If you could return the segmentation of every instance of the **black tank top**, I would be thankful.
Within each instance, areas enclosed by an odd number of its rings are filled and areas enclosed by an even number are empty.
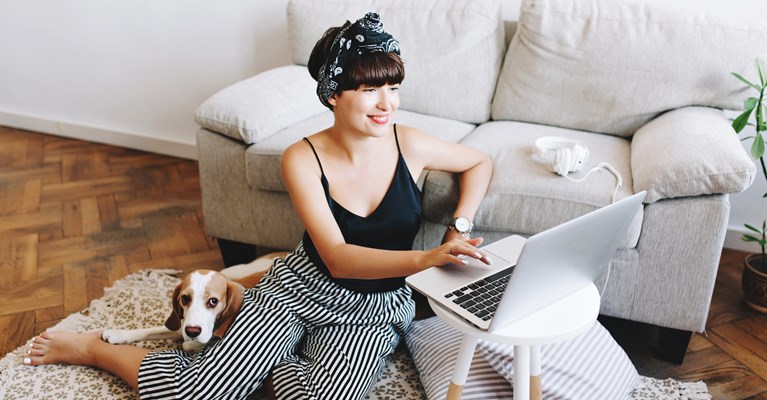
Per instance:
[[[415,236],[420,228],[422,212],[420,191],[414,181],[402,155],[397,136],[395,124],[394,131],[399,156],[394,177],[380,204],[368,217],[361,217],[345,209],[331,198],[327,179],[316,151],[308,138],[303,138],[312,149],[321,169],[321,182],[330,208],[347,243],[366,247],[389,250],[411,250]],[[358,292],[369,293],[395,290],[403,286],[405,277],[377,279],[342,279],[332,277],[327,267],[322,261],[308,233],[305,231],[303,237],[304,248],[310,260],[326,275],[341,286]]]

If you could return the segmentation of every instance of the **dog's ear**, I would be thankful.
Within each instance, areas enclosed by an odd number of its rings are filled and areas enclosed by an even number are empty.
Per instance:
[[[216,337],[222,338],[234,321],[241,308],[243,297],[244,287],[236,282],[227,281],[227,296],[226,305],[219,315],[216,322],[216,327],[213,333]]]
[[[173,309],[171,313],[167,319],[165,325],[169,330],[174,331],[180,329],[181,325],[181,321],[183,318],[183,309],[180,304],[179,299],[179,295],[181,288],[182,284],[178,284],[174,290],[171,300]]]

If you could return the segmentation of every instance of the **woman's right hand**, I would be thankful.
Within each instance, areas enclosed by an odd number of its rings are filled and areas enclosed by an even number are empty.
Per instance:
[[[431,250],[426,252],[423,262],[424,269],[433,266],[443,266],[451,263],[456,264],[467,264],[466,257],[469,257],[477,259],[488,265],[492,263],[485,253],[476,248],[484,239],[480,237],[467,239],[454,238]]]

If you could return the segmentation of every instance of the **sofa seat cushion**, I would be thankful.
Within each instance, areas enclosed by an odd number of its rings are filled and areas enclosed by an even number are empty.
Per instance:
[[[289,127],[266,139],[249,147],[246,152],[245,164],[247,180],[250,186],[262,190],[286,192],[280,171],[280,159],[283,152],[287,147],[305,137],[327,128],[333,124],[333,114],[327,111]],[[447,141],[455,143],[459,142],[475,129],[475,125],[463,122],[406,111],[400,110],[392,117],[395,123],[413,127],[433,135]]]
[[[412,111],[475,123],[489,120],[491,104],[505,50],[503,22],[501,16],[501,0],[404,1],[398,0],[335,0],[331,2],[310,0],[289,0],[288,5],[288,30],[293,62],[305,66],[314,45],[328,27],[341,25],[347,20],[354,21],[370,11],[379,13],[386,30],[399,40],[403,59],[406,67],[406,78],[400,91],[402,107]]]
[[[739,110],[749,88],[729,74],[734,72],[753,77],[754,58],[767,53],[767,24],[758,19],[738,19],[679,10],[664,4],[647,4],[615,0],[524,0],[521,5],[518,29],[508,48],[492,109],[492,118],[496,120],[516,120],[626,136],[632,135],[637,129],[662,112],[689,105],[698,105]]]
[[[547,167],[532,160],[531,155],[534,141],[541,136],[558,136],[582,142],[588,147],[590,154],[582,171],[568,175],[573,178],[580,178],[601,162],[607,162],[619,171],[623,179],[623,187],[617,191],[616,200],[633,195],[633,184],[630,167],[631,146],[628,140],[613,136],[511,121],[494,121],[480,125],[462,143],[486,152],[493,159],[494,171],[486,196],[474,219],[475,229],[487,232],[506,232],[524,235],[532,235],[589,212],[610,204],[616,187],[616,178],[610,173],[601,169],[579,183],[568,180],[550,171]],[[429,172],[424,184],[424,217],[429,221],[447,224],[457,201],[458,183],[456,175],[443,172]],[[641,231],[642,213],[638,212],[621,247],[634,248]]]

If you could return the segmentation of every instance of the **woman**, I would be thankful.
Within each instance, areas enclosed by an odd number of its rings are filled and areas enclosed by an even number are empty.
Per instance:
[[[303,241],[285,259],[278,259],[256,288],[247,290],[241,311],[223,339],[212,342],[194,357],[179,351],[152,352],[133,346],[106,344],[98,333],[78,334],[49,331],[33,339],[25,364],[36,365],[59,362],[93,366],[113,372],[138,389],[142,398],[245,398],[270,378],[277,398],[359,399],[366,394],[413,318],[414,304],[403,277],[429,267],[465,262],[464,257],[473,257],[491,263],[476,247],[483,239],[463,237],[457,229],[446,229],[443,245],[426,251],[410,250],[421,221],[420,194],[414,180],[425,169],[460,173],[460,197],[454,216],[472,219],[483,198],[493,169],[489,158],[480,151],[436,139],[412,128],[391,124],[399,105],[398,88],[405,75],[397,41],[384,31],[377,14],[370,13],[354,23],[329,29],[316,44],[309,62],[310,73],[318,82],[317,93],[321,102],[334,111],[334,125],[290,146],[282,156],[281,169],[288,192],[305,229]]]

